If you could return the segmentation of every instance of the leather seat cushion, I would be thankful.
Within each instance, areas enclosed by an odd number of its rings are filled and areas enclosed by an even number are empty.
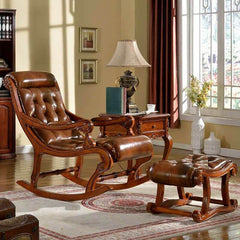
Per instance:
[[[71,151],[82,150],[83,148],[84,139],[82,138],[67,138],[69,139],[65,139],[53,141],[48,144],[48,146],[53,148],[55,149]]]
[[[115,137],[111,137],[98,139],[96,143],[97,145],[102,147],[108,150],[113,158],[114,162],[127,160],[132,159],[137,159],[151,156],[153,151],[153,147],[151,141],[148,137],[143,135],[138,135],[140,136],[133,136],[121,137],[123,136]]]
[[[233,161],[220,157],[215,156],[199,155],[188,155],[187,157],[179,161],[173,160],[163,160],[159,162],[152,165],[147,172],[150,179],[154,182],[161,184],[178,186],[183,187],[193,187],[201,183],[202,180],[201,175],[206,173],[213,176],[216,172],[220,171]]]

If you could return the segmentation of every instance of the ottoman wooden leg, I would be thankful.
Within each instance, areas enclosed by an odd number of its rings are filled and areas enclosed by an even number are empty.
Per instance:
[[[164,193],[164,185],[161,184],[157,184],[157,193],[155,203],[149,202],[147,205],[147,211],[153,213],[159,213],[156,209],[159,205],[160,207],[163,201]]]
[[[238,205],[237,200],[233,199],[230,199],[229,194],[229,182],[230,172],[228,172],[228,173],[222,176],[222,182],[221,186],[222,200],[215,199],[211,198],[211,195],[210,180],[208,176],[204,176],[203,179],[203,198],[196,197],[192,197],[193,200],[202,201],[202,206],[201,211],[197,210],[194,211],[192,216],[193,216],[194,221],[199,222],[201,222],[207,220],[212,217],[218,213],[223,212],[230,212],[234,211],[237,207]],[[214,203],[220,205],[222,205],[214,208],[210,208],[210,203]]]
[[[157,194],[155,203],[150,202],[150,203],[147,204],[147,211],[153,213],[168,213],[191,217],[191,212],[188,212],[176,209],[171,209],[171,207],[176,206],[180,206],[188,204],[190,201],[191,194],[187,193],[185,195],[184,190],[184,188],[178,187],[178,192],[181,197],[180,199],[171,199],[164,201],[163,202],[164,192],[164,185],[160,184],[157,184]]]
[[[178,186],[177,188],[179,199],[182,199],[184,203],[183,205],[185,205],[189,203],[190,201],[190,199],[192,195],[192,193],[185,193],[184,188],[185,187],[180,187]]]

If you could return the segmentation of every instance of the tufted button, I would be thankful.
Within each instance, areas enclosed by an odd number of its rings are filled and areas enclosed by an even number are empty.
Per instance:
[[[22,101],[25,111],[28,115],[38,119],[44,123],[62,121],[69,122],[70,120],[68,116],[65,111],[65,109],[60,96],[59,91],[56,87],[50,86],[52,87],[43,87],[37,86],[39,87],[23,88],[23,87],[19,89],[20,94],[22,98]],[[35,129],[35,130],[40,138],[47,143],[54,141],[60,138],[63,139],[68,139],[72,137],[72,131],[56,131],[52,132],[47,130],[39,129]]]

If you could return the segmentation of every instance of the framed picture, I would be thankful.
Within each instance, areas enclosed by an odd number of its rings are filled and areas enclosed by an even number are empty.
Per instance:
[[[80,42],[81,46],[80,47],[80,51],[85,52],[96,52],[97,50],[97,28],[87,28],[81,27],[80,30],[80,38],[81,38]]]
[[[80,84],[86,84],[97,83],[97,60],[95,59],[81,59],[80,62]]]

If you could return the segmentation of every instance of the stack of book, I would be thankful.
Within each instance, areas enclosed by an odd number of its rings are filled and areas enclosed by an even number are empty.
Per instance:
[[[125,114],[126,112],[126,88],[122,87],[107,87],[106,90],[106,113],[109,114]]]
[[[0,16],[0,39],[11,39],[12,37],[13,32],[12,31],[12,16],[4,15],[2,16]]]

